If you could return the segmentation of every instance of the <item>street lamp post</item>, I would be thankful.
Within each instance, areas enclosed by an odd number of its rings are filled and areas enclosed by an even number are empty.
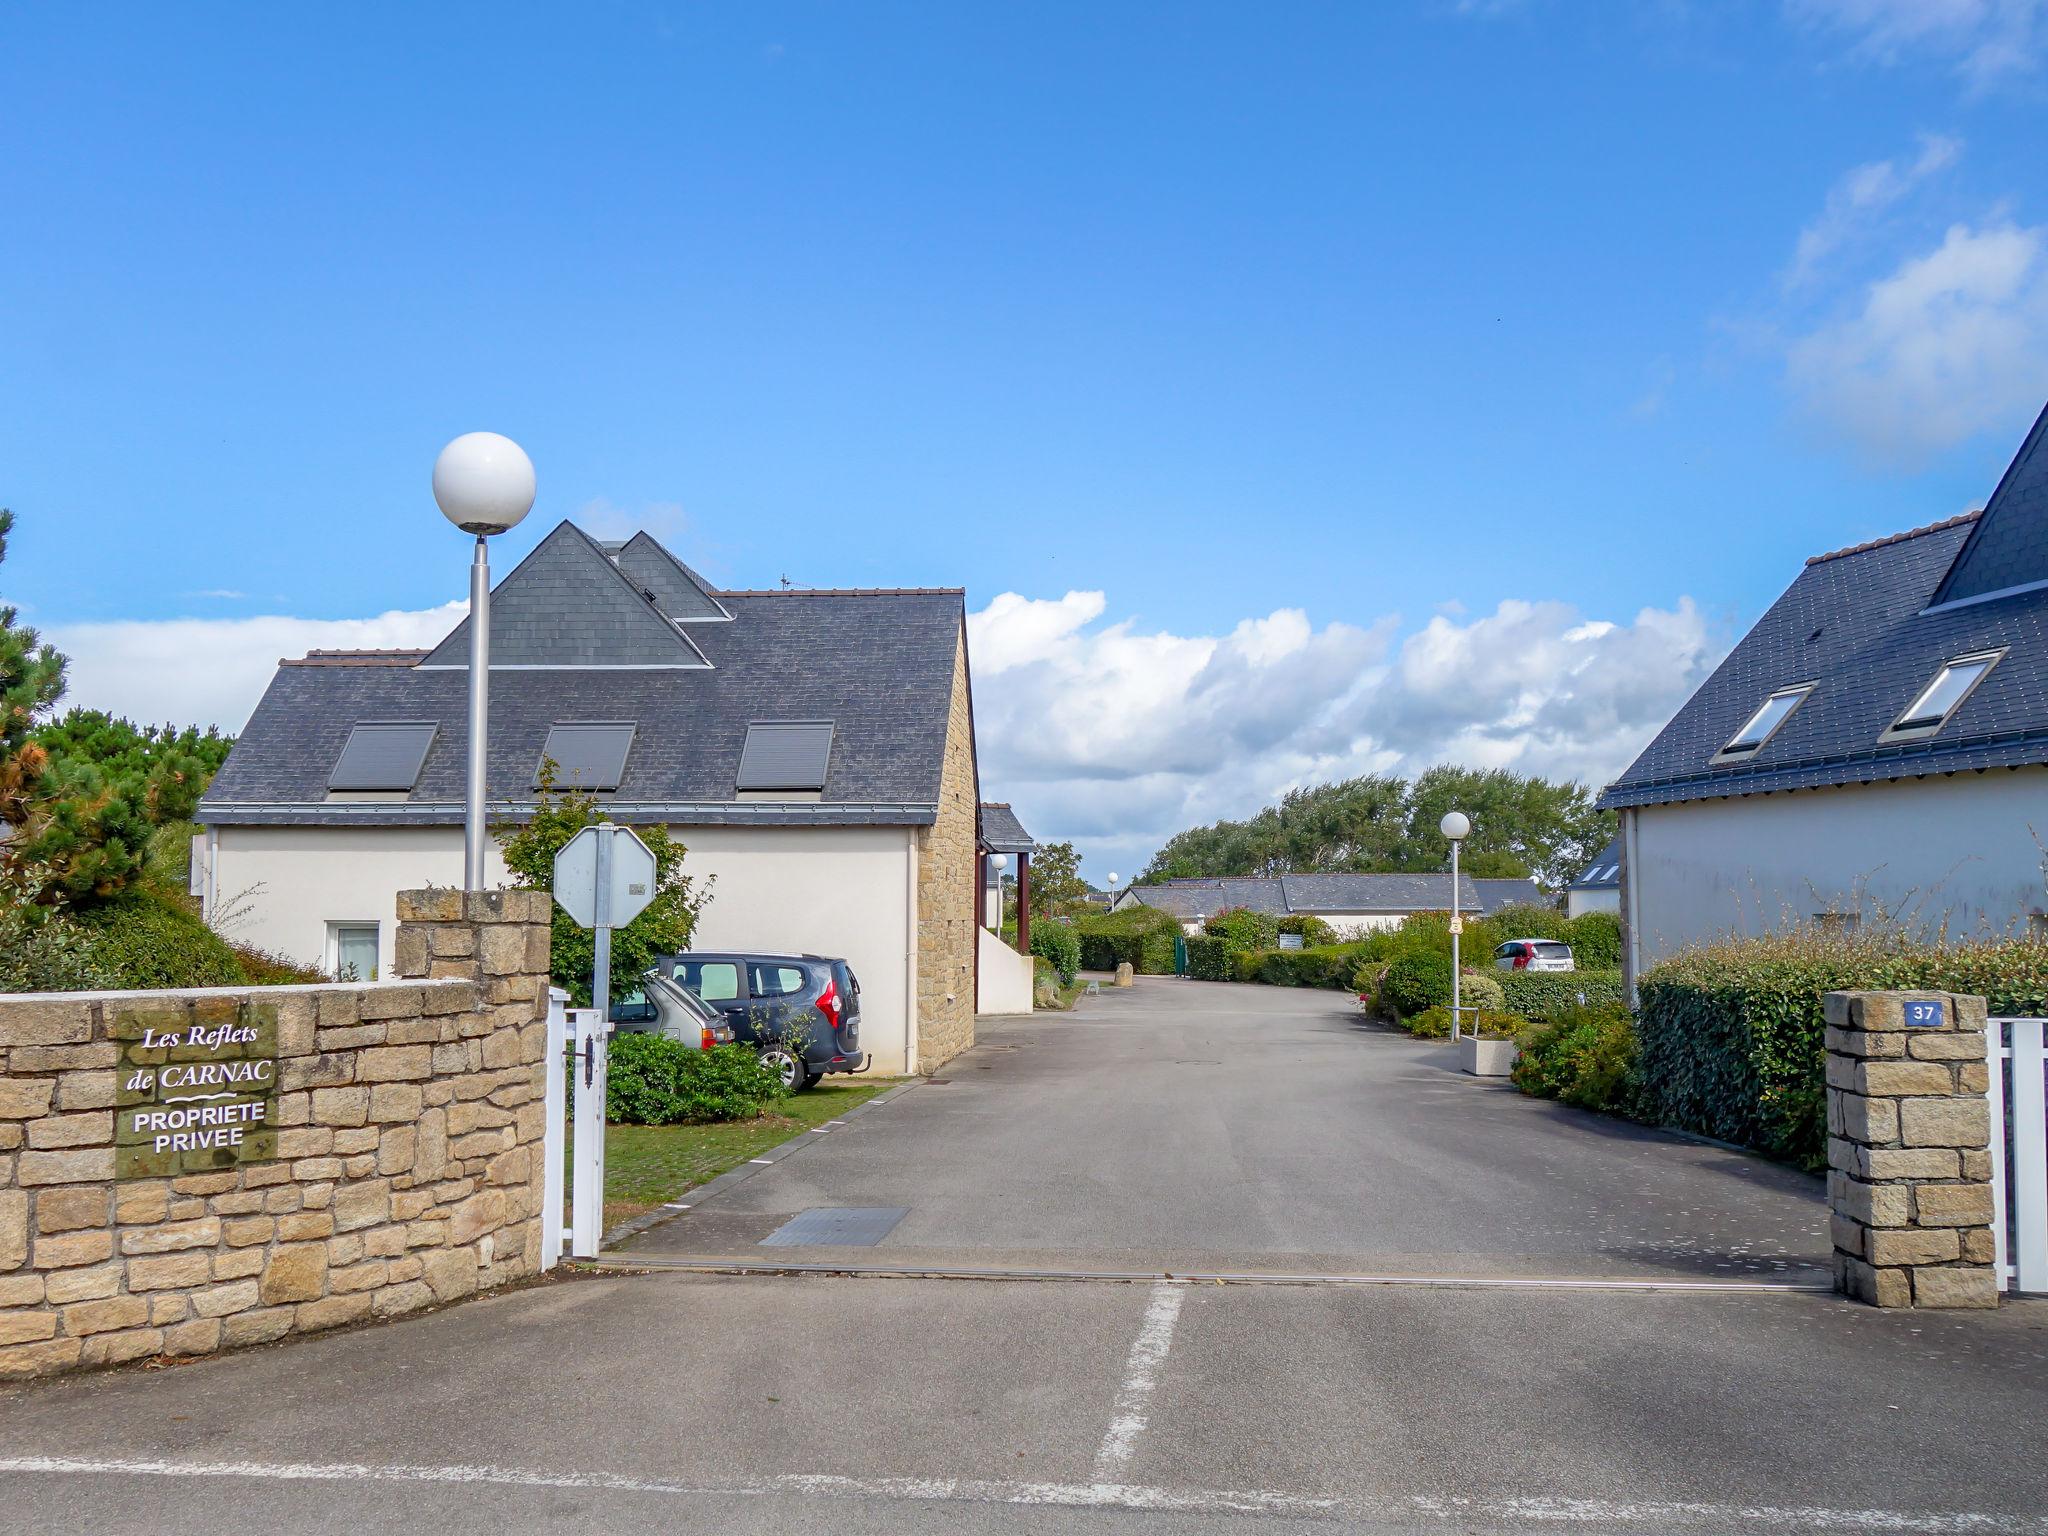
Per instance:
[[[1459,855],[1461,843],[1470,831],[1470,821],[1464,814],[1454,810],[1445,814],[1440,821],[1440,832],[1450,841],[1451,849],[1452,896],[1450,930],[1452,951],[1452,983],[1453,1043],[1459,1039],[1461,992],[1460,940],[1462,931],[1462,904],[1460,898]]]
[[[517,443],[497,433],[475,432],[456,437],[443,448],[435,463],[432,484],[437,505],[452,524],[475,537],[470,590],[470,655],[468,689],[468,748],[465,794],[464,890],[477,891],[484,889],[490,586],[486,539],[516,526],[530,510],[535,496],[535,475],[531,461]]]

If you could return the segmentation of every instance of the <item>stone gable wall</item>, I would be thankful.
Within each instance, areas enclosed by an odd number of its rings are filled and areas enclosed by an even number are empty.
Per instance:
[[[978,833],[978,790],[964,636],[957,646],[938,812],[933,826],[918,830],[918,925],[917,1070],[930,1074],[973,1043],[975,1014],[976,864]]]
[[[548,899],[544,893],[417,891],[399,895],[398,969],[408,980],[363,984],[0,997],[0,1381],[153,1356],[188,1356],[411,1311],[537,1272],[540,1252],[542,1081],[548,965]],[[274,1093],[240,1151],[150,1153],[130,1134],[117,1156],[117,1116],[135,1104],[136,1059],[180,1061],[178,1050],[150,1054],[143,1030],[181,1038],[193,1029],[242,1031],[273,1059]]]

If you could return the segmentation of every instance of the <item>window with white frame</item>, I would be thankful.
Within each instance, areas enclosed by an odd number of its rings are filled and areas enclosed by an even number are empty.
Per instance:
[[[336,980],[373,981],[378,979],[379,925],[373,922],[329,922],[328,927],[328,971]]]
[[[1711,761],[1718,763],[1738,761],[1754,755],[1783,725],[1814,688],[1814,683],[1807,682],[1780,689],[1771,693]]]
[[[1943,664],[1933,678],[1883,734],[1881,741],[1920,739],[1938,734],[2004,654],[2002,649],[1958,657]]]

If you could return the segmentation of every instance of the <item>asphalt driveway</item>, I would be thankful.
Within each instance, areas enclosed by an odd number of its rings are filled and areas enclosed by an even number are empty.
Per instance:
[[[1074,1013],[982,1022],[976,1046],[927,1082],[820,1135],[625,1245],[624,1256],[1099,1270],[1288,1272],[1531,1278],[1815,1279],[1829,1261],[1821,1181],[1753,1158],[1532,1099],[1458,1073],[1450,1045],[1418,1042],[1360,1020],[1348,996],[1322,992],[1144,978],[1137,987],[1086,999]],[[904,1213],[875,1240],[849,1245],[761,1243],[804,1212],[848,1209]]]

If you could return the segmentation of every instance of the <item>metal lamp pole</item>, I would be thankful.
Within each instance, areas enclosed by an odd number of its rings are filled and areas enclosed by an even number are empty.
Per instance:
[[[516,526],[530,510],[536,492],[532,462],[518,444],[496,433],[474,432],[457,437],[445,446],[435,463],[432,488],[438,505],[452,524],[475,537],[470,586],[470,652],[468,685],[464,836],[464,890],[484,890],[490,587],[487,538]]]
[[[1460,943],[1462,931],[1462,903],[1460,897],[1459,855],[1461,842],[1470,832],[1470,819],[1455,810],[1446,813],[1440,820],[1440,831],[1451,843],[1452,897],[1450,927],[1453,972],[1452,981],[1453,1043],[1459,1039],[1461,1020],[1461,976]]]

